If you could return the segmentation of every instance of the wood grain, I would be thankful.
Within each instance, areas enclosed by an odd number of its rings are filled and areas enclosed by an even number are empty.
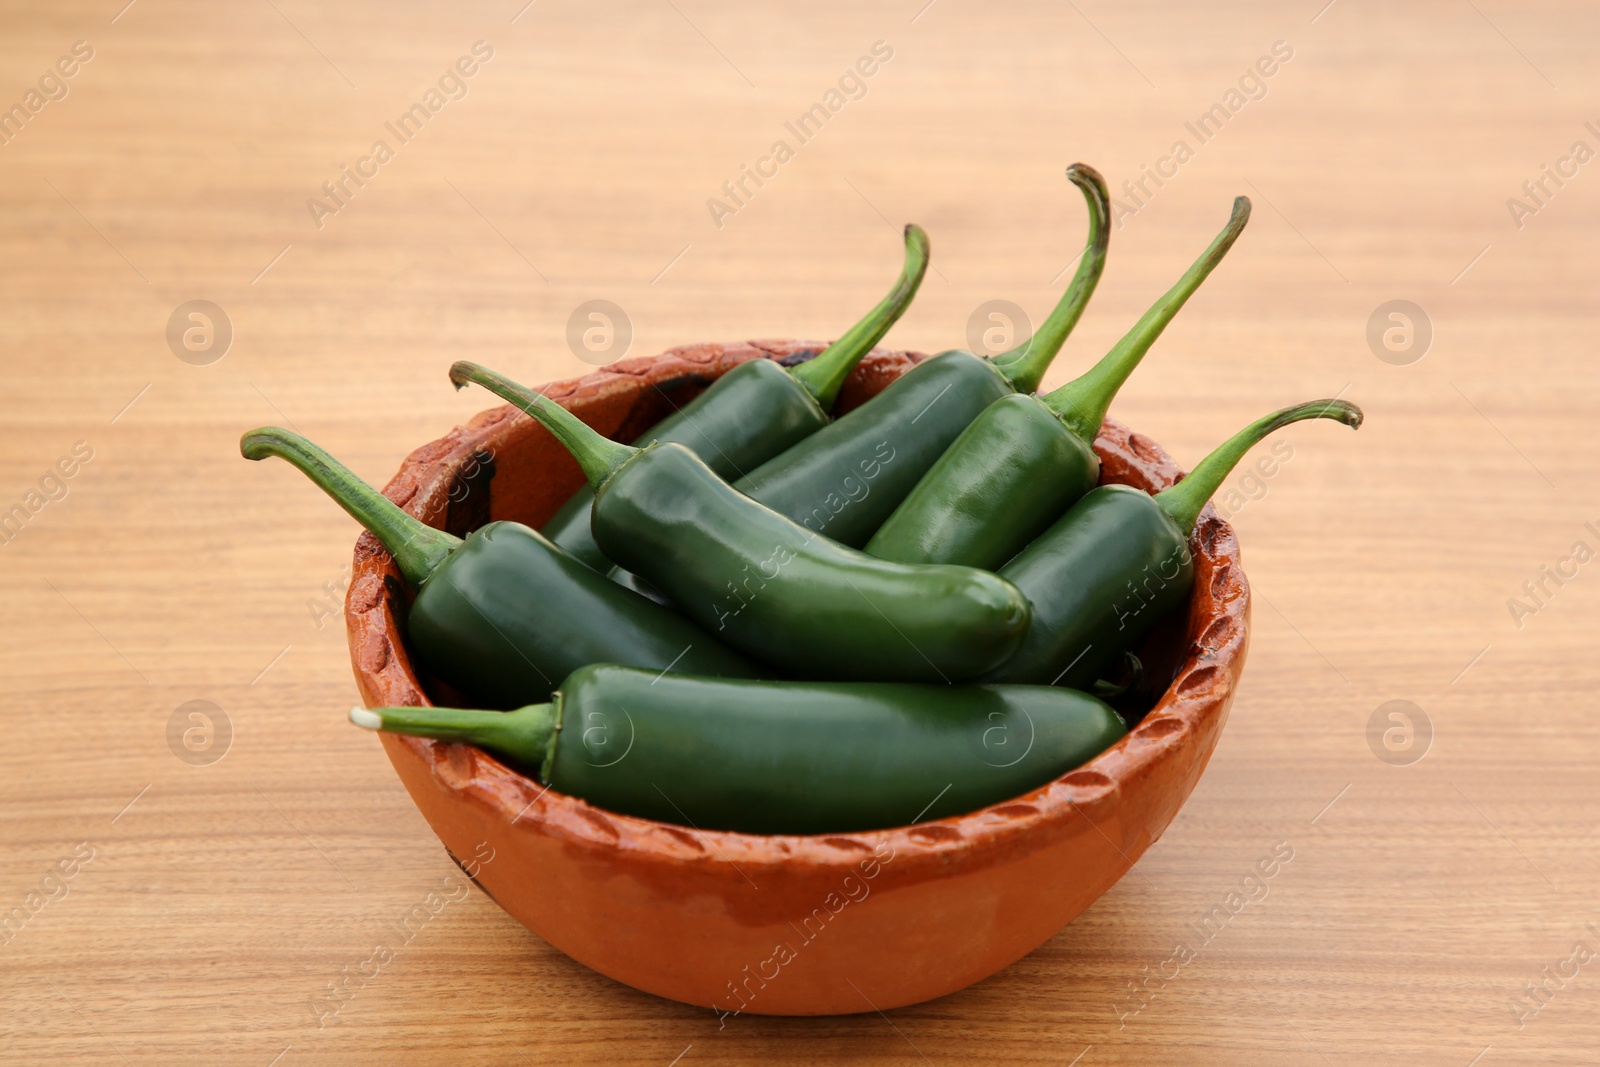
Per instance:
[[[20,1063],[722,1063],[1557,1064],[1593,1063],[1600,1038],[1600,963],[1524,993],[1600,937],[1600,861],[1595,852],[1599,583],[1587,562],[1531,601],[1522,586],[1600,538],[1594,343],[1599,171],[1562,162],[1579,139],[1600,150],[1595,14],[1563,4],[1050,5],[621,3],[246,3],[98,0],[0,9],[0,107],[21,102],[80,40],[94,51],[0,149],[0,515],[20,503],[29,517],[0,550],[7,600],[0,659],[11,681],[0,760],[0,911],[27,915],[0,945],[0,1061]],[[239,432],[261,423],[291,423],[381,483],[408,452],[488,405],[444,381],[449,360],[470,356],[534,382],[584,373],[565,336],[573,309],[600,298],[627,310],[635,356],[698,340],[830,335],[878,297],[900,264],[899,225],[916,220],[933,235],[935,270],[888,344],[929,351],[965,343],[974,309],[1001,298],[1043,315],[1082,241],[1081,205],[1060,172],[1084,159],[1119,186],[1162,164],[1180,138],[1192,151],[1121,215],[1103,285],[1047,384],[1062,382],[1108,346],[1209,240],[1239,192],[1256,201],[1252,226],[1131,381],[1114,412],[1188,462],[1247,419],[1286,402],[1342,392],[1368,410],[1360,434],[1313,424],[1284,433],[1293,458],[1238,489],[1233,510],[1256,600],[1251,660],[1217,755],[1187,807],[1128,877],[1040,951],[965,993],[883,1016],[730,1022],[618,986],[564,959],[474,890],[433,918],[323,1027],[311,1005],[456,871],[405,795],[376,742],[342,722],[355,691],[337,607],[354,528],[288,468],[239,460]],[[1294,857],[1153,996],[1129,994],[1281,842]],[[200,298],[222,306],[235,332],[226,356],[206,366],[180,361],[164,336],[175,307]],[[1378,360],[1365,336],[1375,308],[1401,298],[1425,309],[1432,346],[1407,366]],[[1416,703],[1433,727],[1425,759],[1397,766],[1375,756],[1368,722],[1391,699]],[[175,756],[168,724],[187,701],[212,701],[232,726],[225,756],[201,766]],[[494,51],[409,141],[385,131],[481,40]],[[787,129],[881,41],[893,52],[802,145]],[[306,201],[389,138],[394,155],[319,227]],[[706,202],[782,138],[795,153],[716,226]],[[1185,126],[1232,98],[1242,104],[1203,140]],[[1251,77],[1280,40],[1293,56]]]

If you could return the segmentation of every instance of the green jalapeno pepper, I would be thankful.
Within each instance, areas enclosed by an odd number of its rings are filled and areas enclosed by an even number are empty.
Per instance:
[[[887,683],[740,682],[645,672],[607,665],[582,668],[563,682],[552,702],[505,712],[416,707],[352,708],[350,720],[363,727],[476,745],[551,788],[614,812],[703,829],[768,834],[822,834],[888,828],[970,812],[1024,794],[1078,767],[1122,738],[1127,728],[1115,711],[1092,696],[1053,686],[927,686]]]
[[[828,424],[830,412],[846,377],[906,310],[919,287],[928,265],[929,242],[926,233],[915,224],[905,227],[905,263],[894,289],[862,319],[817,356],[788,369],[768,359],[752,359],[718,378],[708,389],[649,430],[634,443],[643,446],[658,440],[685,444],[725,479],[740,477]],[[600,571],[609,571],[612,565],[593,541],[588,515],[594,492],[586,485],[571,497],[541,529],[547,537],[577,559]]]
[[[915,566],[880,560],[821,537],[738,492],[684,446],[660,442],[641,449],[608,440],[547,398],[537,398],[523,409],[543,424],[574,457],[596,492],[591,517],[593,535],[606,556],[663,591],[682,612],[729,645],[795,676],[849,680],[960,681],[1001,665],[1019,645],[1028,623],[1028,604],[1007,581],[971,567]],[[494,377],[478,377],[472,364],[456,364],[463,376],[495,390]]]
[[[1015,391],[1033,392],[1080,316],[1102,273],[1109,234],[1109,196],[1099,173],[1079,163],[1067,169],[1067,177],[1082,190],[1090,211],[1089,239],[1073,280],[1039,331],[1017,348],[988,360],[964,350],[947,350],[916,365],[870,401],[734,482],[737,489],[808,528],[846,545],[862,547],[966,426],[992,402]]]
[[[999,572],[1022,589],[1034,608],[1030,630],[1016,656],[986,676],[984,681],[1088,687],[1113,657],[1132,647],[1161,617],[1186,601],[1194,578],[1188,540],[1201,511],[1238,461],[1259,441],[1279,428],[1308,419],[1332,419],[1358,429],[1364,416],[1356,405],[1334,399],[1291,406],[1255,421],[1218,447],[1178,484],[1153,496],[1122,484],[1093,489]]]
[[[956,563],[996,570],[1012,558],[1098,482],[1099,461],[1092,447],[1112,399],[1174,316],[1226,254],[1249,221],[1250,200],[1238,197],[1229,222],[1175,286],[1161,297],[1106,356],[1085,375],[1044,396],[1015,393],[996,399],[956,439],[864,547],[869,554],[910,563]]]
[[[243,435],[240,452],[253,461],[276,455],[296,466],[383,544],[416,594],[406,618],[408,644],[420,664],[441,680],[491,707],[507,708],[549,698],[556,685],[574,669],[591,662],[618,662],[659,672],[672,669],[729,677],[758,677],[763,672],[680,615],[627,590],[570,557],[531,528],[512,522],[492,522],[463,539],[430,527],[405,512],[299,433],[267,426]]]

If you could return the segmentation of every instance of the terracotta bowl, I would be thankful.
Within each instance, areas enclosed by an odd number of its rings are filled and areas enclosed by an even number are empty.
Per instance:
[[[511,915],[566,954],[609,977],[660,996],[725,1012],[789,1015],[851,1013],[909,1005],[956,991],[1002,969],[1047,940],[1121,878],[1165,829],[1194,787],[1216,745],[1246,657],[1249,593],[1232,530],[1208,508],[1194,535],[1195,590],[1186,618],[1175,619],[1144,655],[1168,686],[1131,734],[1092,762],[1033,792],[964,816],[879,832],[813,836],[763,836],[697,831],[611,813],[542,787],[475,748],[385,734],[381,741],[413,800],[454,857],[494,857],[476,868],[476,880]],[[541,428],[507,405],[487,412],[411,454],[385,492],[414,515],[459,535],[494,518],[540,525],[581,482],[576,466]],[[548,394],[609,436],[629,440],[716,377],[749,358],[798,362],[822,346],[800,342],[687,346],[548,387]],[[367,534],[357,542],[346,614],[356,680],[368,706],[424,704],[451,694],[415,672],[402,638],[406,596],[395,566]],[[1155,491],[1181,474],[1154,442],[1108,421],[1096,443],[1106,479]],[[876,350],[852,376],[841,402],[846,409],[865,400],[923,357]]]

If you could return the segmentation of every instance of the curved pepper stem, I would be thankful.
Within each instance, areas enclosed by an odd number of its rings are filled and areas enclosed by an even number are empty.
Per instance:
[[[1087,373],[1041,398],[1078,437],[1092,445],[1115,395],[1176,314],[1223,258],[1242,232],[1250,217],[1251,201],[1241,195],[1234,202],[1232,213],[1227,224],[1178,282],[1153,305],[1115,346]]]
[[[462,361],[454,363],[449,372],[450,380],[458,390],[470,382],[482,386],[519,408],[546,427],[575,459],[592,488],[598,489],[614,471],[640,450],[632,446],[609,440],[568,411],[542,394],[476,363]]]
[[[868,314],[817,356],[793,369],[792,376],[810,392],[824,412],[831,411],[844,382],[854,368],[904,313],[920,286],[929,264],[929,240],[925,231],[914,223],[904,227],[905,261],[894,288]]]
[[[304,436],[278,427],[263,427],[244,434],[239,445],[243,457],[257,461],[272,456],[282,458],[300,470],[384,545],[413,589],[418,586],[463,542],[449,533],[431,527],[407,513]]]
[[[1335,399],[1325,399],[1288,407],[1256,420],[1215,449],[1179,483],[1155,495],[1154,500],[1186,535],[1193,530],[1201,511],[1236,465],[1248,451],[1268,435],[1292,423],[1312,419],[1333,419],[1357,430],[1365,417],[1360,408],[1353,404]]]
[[[349,718],[353,724],[370,730],[391,732],[449,742],[471,744],[502,757],[519,767],[535,771],[544,779],[558,728],[559,718],[556,703],[527,706],[507,712],[412,706],[350,709]]]
[[[1089,211],[1089,235],[1074,278],[1054,309],[1034,335],[1017,347],[992,358],[992,362],[1018,392],[1029,393],[1036,391],[1050,365],[1081,316],[1103,272],[1109,239],[1110,198],[1103,178],[1093,167],[1079,163],[1067,168],[1065,176],[1083,192]]]

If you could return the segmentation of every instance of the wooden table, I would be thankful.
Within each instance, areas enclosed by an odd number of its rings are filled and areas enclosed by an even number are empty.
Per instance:
[[[31,1064],[668,1063],[1437,1064],[1591,1064],[1600,1056],[1600,856],[1596,852],[1600,563],[1578,561],[1600,547],[1600,467],[1593,448],[1600,116],[1593,12],[1494,3],[1174,5],[1140,12],[1109,3],[736,5],[650,0],[599,11],[553,0],[422,4],[67,0],[0,15],[0,103],[21,103],[0,149],[1,514],[19,504],[3,543],[6,744],[0,748],[0,913],[23,916],[0,934],[0,1061]],[[1368,411],[1359,435],[1317,423],[1283,433],[1293,459],[1229,488],[1257,599],[1252,659],[1219,752],[1180,817],[1123,882],[1026,960],[957,996],[879,1016],[733,1020],[622,988],[557,954],[476,891],[440,914],[325,1027],[310,1005],[454,868],[369,737],[343,722],[354,694],[339,607],[354,525],[285,467],[244,464],[236,438],[258,423],[289,423],[380,482],[407,453],[488,403],[446,387],[447,362],[470,356],[537,383],[590,370],[567,345],[568,317],[590,299],[625,308],[634,356],[691,340],[832,335],[878,297],[899,263],[898,227],[917,220],[934,236],[934,270],[891,343],[929,351],[964,344],[975,309],[1001,298],[1042,316],[1082,243],[1082,204],[1060,174],[1075,159],[1103,169],[1123,205],[1101,291],[1048,382],[1060,383],[1107,347],[1207,242],[1240,192],[1256,203],[1250,230],[1131,381],[1114,411],[1189,462],[1250,417],[1289,401],[1341,393]],[[1176,977],[1157,979],[1177,940],[1276,847],[1293,859]],[[823,103],[804,141],[785,125]],[[210,300],[213,335],[183,305]]]

